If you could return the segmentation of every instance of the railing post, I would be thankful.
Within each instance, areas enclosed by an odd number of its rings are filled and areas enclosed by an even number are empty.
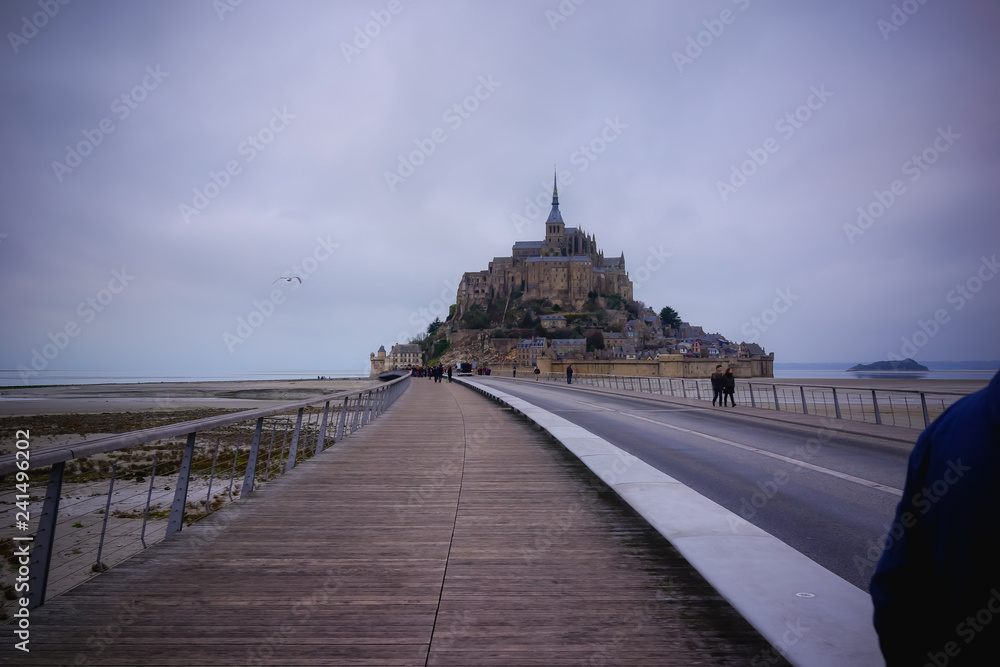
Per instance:
[[[308,449],[306,446],[308,439],[308,427],[306,430],[306,436],[303,440],[303,449],[304,457],[308,457]],[[320,417],[318,410],[315,414],[315,423],[318,428]],[[313,425],[313,416],[311,413],[307,426]],[[313,453],[315,455],[315,447]]]
[[[871,390],[872,395],[876,424],[881,425],[882,423],[880,412],[877,400],[876,392],[875,388]]]
[[[52,465],[42,509],[31,555],[29,578],[30,586],[28,594],[31,608],[43,606],[51,561],[55,531],[64,473],[65,462],[59,462]],[[15,543],[23,538],[14,536]]]
[[[150,477],[150,481],[143,518],[143,523],[141,531],[140,539],[143,549],[147,547],[145,540],[145,532],[148,518],[148,514],[154,485],[158,457],[158,453],[154,453]]]
[[[97,557],[96,564],[99,572],[104,572],[104,567],[101,558],[103,551],[103,546],[105,538],[108,518],[110,513],[110,509],[116,474],[117,464],[116,460],[112,466],[109,488],[104,515],[102,525],[102,529],[97,552]]]
[[[286,462],[286,472],[294,468],[297,451],[298,442],[300,435],[303,413],[305,408],[299,408],[298,411],[289,452]]]
[[[780,411],[780,407],[776,385],[772,384],[773,395],[775,404],[775,410]]]
[[[326,432],[328,424],[328,419],[330,404],[328,400],[325,405],[317,443],[316,452],[317,454],[323,451]]]
[[[369,405],[371,393],[369,391],[363,395],[363,401],[361,395],[359,395],[360,415],[358,423],[358,428],[359,430],[365,426],[367,422],[369,411]]]
[[[802,407],[804,415],[808,415],[808,412],[806,400],[804,392],[804,387],[800,384],[800,390]]]
[[[182,529],[191,467],[196,436],[196,431],[188,434],[180,469],[166,534],[167,538]]]
[[[672,380],[673,378],[668,378],[668,384],[671,398],[675,396]]]
[[[748,382],[748,386],[750,397],[751,407],[756,409],[756,405],[754,393],[752,387],[752,383]]]
[[[696,396],[698,400],[701,400],[700,383],[699,379],[695,381],[696,389]]]
[[[339,442],[344,436],[344,432],[347,410],[348,412],[348,403],[349,399],[345,397],[336,429],[334,435],[334,443]]]
[[[256,465],[263,425],[264,417],[259,417],[257,421],[247,464],[243,484],[241,488],[241,497],[246,497],[246,495],[254,490]]]
[[[233,494],[233,488],[237,466],[240,443],[240,435],[238,435],[234,449],[234,458],[228,490],[230,501],[234,501]]]
[[[662,379],[658,377],[657,379],[658,381],[658,394],[663,395]]]
[[[835,411],[836,419],[841,419],[841,412],[839,402],[835,386],[832,389]]]
[[[211,468],[206,499],[206,514],[211,513],[211,493],[214,480],[214,474],[216,466],[218,453],[220,445],[220,438],[218,435],[213,457],[212,468]]]
[[[265,466],[264,481],[268,481],[269,475],[270,461],[272,457],[273,449],[275,438],[276,423],[272,419],[272,428],[269,446],[268,450],[268,454]]]
[[[924,392],[920,392],[920,396],[922,409],[923,417],[925,428],[929,427],[930,423],[928,409]]]
[[[360,392],[354,401],[353,412],[351,430],[351,434],[355,433],[360,428],[362,395]]]
[[[685,382],[684,379],[680,379],[680,383],[681,387],[682,395],[683,398],[687,398]]]

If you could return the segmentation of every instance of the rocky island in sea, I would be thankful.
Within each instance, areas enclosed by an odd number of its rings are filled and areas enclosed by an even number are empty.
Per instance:
[[[886,372],[927,372],[931,369],[922,365],[910,358],[899,361],[880,361],[869,364],[858,364],[846,370],[849,371],[860,371],[869,372],[873,371]]]

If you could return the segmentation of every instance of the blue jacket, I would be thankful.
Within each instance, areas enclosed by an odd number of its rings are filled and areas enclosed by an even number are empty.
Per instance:
[[[910,457],[904,491],[870,587],[875,609],[874,622],[888,666],[903,665],[1000,665],[1000,371],[986,388],[959,400],[922,433]]]

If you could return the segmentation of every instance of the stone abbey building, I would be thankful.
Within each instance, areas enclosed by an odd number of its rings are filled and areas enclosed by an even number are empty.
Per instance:
[[[552,207],[545,225],[545,240],[516,242],[509,257],[494,257],[487,270],[465,273],[458,288],[456,317],[461,318],[471,305],[485,306],[494,299],[510,297],[512,293],[523,291],[523,298],[527,300],[545,298],[567,310],[579,310],[587,300],[590,291],[602,296],[613,294],[629,300],[633,299],[633,286],[625,267],[624,253],[618,258],[606,259],[593,236],[576,227],[565,227],[559,208],[557,185],[554,180]]]

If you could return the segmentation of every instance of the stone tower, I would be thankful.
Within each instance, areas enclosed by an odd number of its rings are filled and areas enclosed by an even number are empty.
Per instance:
[[[377,353],[371,353],[370,356],[371,366],[370,377],[374,377],[377,376],[385,370],[386,356],[386,352],[384,345],[380,345]]]
[[[546,223],[545,246],[551,249],[550,251],[555,250],[558,254],[565,255],[566,240],[565,233],[565,226],[559,209],[558,194],[556,177],[554,173],[552,207]]]

